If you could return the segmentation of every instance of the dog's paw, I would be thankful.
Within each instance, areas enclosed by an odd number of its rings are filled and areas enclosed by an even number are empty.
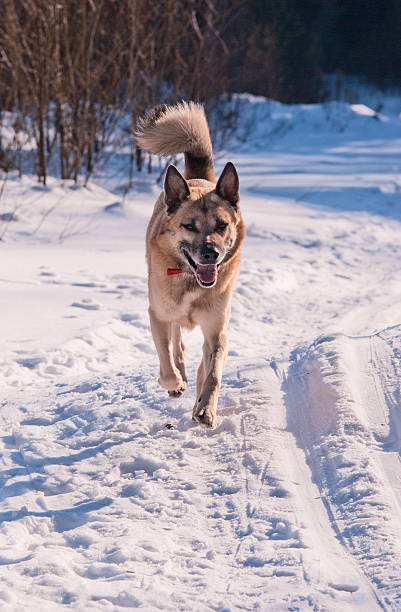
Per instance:
[[[177,398],[181,396],[184,392],[186,390],[186,386],[183,385],[178,388],[179,389],[172,390],[168,390],[168,394],[170,397]]]
[[[160,376],[158,381],[161,386],[168,391],[169,397],[180,397],[187,388],[187,381],[182,378],[180,374],[176,376],[164,377]]]
[[[217,421],[216,414],[215,410],[207,406],[196,405],[194,408],[192,418],[196,421],[210,428],[215,428]]]

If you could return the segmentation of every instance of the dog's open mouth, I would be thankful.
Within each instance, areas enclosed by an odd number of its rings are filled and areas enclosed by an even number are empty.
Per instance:
[[[206,288],[210,288],[214,286],[217,280],[218,264],[198,264],[192,259],[188,253],[184,250],[184,254],[187,259],[190,266],[194,272],[197,281],[200,286]]]

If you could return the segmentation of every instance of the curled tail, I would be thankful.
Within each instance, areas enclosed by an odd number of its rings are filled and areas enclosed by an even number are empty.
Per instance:
[[[184,175],[186,179],[197,178],[202,178],[210,181],[214,181],[212,146],[206,117],[202,106],[193,102],[183,102],[174,106],[160,105],[153,108],[140,119],[137,131],[135,133],[135,139],[139,147],[151,153],[168,156],[180,153],[185,153],[185,170]]]

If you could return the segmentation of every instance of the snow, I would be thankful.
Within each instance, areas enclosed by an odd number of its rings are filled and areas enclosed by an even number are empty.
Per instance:
[[[144,234],[159,188],[145,175],[122,202],[113,184],[124,184],[123,176],[107,180],[107,172],[85,188],[51,179],[45,188],[30,177],[9,178],[0,205],[0,253],[0,367],[1,405],[0,608],[6,610],[171,610],[326,610],[401,610],[401,418],[400,414],[401,346],[401,251],[400,164],[401,126],[397,115],[345,103],[287,106],[242,94],[237,100],[242,118],[236,134],[216,163],[219,172],[229,158],[238,168],[241,184],[241,204],[247,230],[241,272],[233,300],[229,352],[220,395],[217,429],[208,431],[190,420],[202,340],[198,331],[185,334],[190,389],[178,401],[157,386],[158,362],[148,324]]]

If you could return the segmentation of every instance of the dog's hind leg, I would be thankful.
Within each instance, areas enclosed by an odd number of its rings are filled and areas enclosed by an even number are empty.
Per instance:
[[[168,322],[160,321],[149,307],[149,314],[152,334],[159,358],[160,366],[160,373],[159,382],[162,387],[168,390],[169,395],[173,397],[178,397],[184,392],[187,387],[187,382],[175,362],[174,339],[173,324]],[[181,351],[182,357],[184,353]]]

